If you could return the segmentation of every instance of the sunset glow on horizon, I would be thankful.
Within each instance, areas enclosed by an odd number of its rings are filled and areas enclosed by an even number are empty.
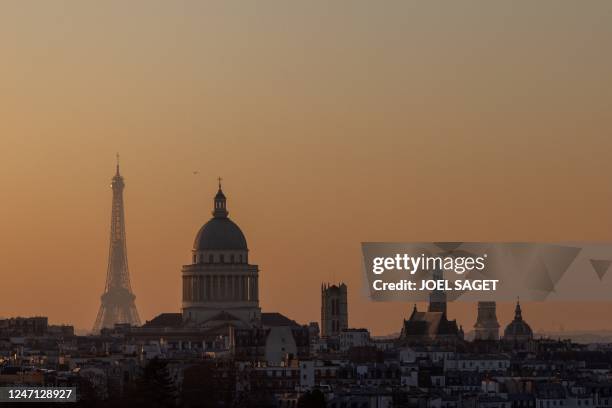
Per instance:
[[[194,236],[211,215],[218,176],[222,177],[230,218],[242,228],[248,242],[250,262],[260,266],[260,303],[263,311],[277,311],[303,324],[320,319],[320,283],[344,281],[348,286],[350,327],[369,327],[376,336],[397,332],[413,307],[409,303],[368,301],[363,286],[360,246],[363,241],[611,241],[612,108],[612,2],[547,1],[536,2],[365,2],[281,2],[106,2],[93,5],[75,1],[41,3],[6,2],[0,15],[0,140],[4,152],[0,174],[2,189],[0,260],[3,288],[0,298],[0,317],[46,315],[51,322],[74,324],[79,330],[92,328],[106,279],[111,203],[110,181],[115,171],[115,155],[119,151],[125,184],[127,247],[132,286],[142,322],[164,312],[181,311],[181,266],[190,262]],[[609,303],[594,309],[588,321],[581,317],[589,304],[564,305],[564,330],[609,328]],[[549,316],[557,305],[525,303],[523,312],[535,330],[558,330],[562,324]],[[449,305],[449,316],[470,330],[476,318],[475,304],[458,302]],[[503,326],[514,316],[512,303],[498,305],[498,319]]]

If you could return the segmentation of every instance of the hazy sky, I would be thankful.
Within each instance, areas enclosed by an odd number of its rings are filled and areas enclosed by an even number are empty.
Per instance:
[[[0,316],[47,314],[52,322],[91,328],[105,281],[115,151],[121,152],[125,191],[129,263],[141,320],[180,309],[180,268],[189,261],[195,232],[209,218],[218,175],[223,176],[230,214],[247,235],[251,261],[260,265],[260,295],[263,311],[279,311],[303,323],[320,319],[320,282],[344,280],[349,286],[350,326],[370,326],[376,335],[397,331],[412,305],[371,303],[361,294],[360,243],[364,241],[490,240],[507,241],[612,240],[612,1],[547,1],[532,2],[286,1],[230,2],[105,1],[3,2],[0,8],[0,181],[2,188],[0,251]],[[612,304],[599,304],[590,319],[584,313],[595,305],[526,305],[524,315],[534,328],[608,328]],[[449,314],[469,329],[475,321],[475,305],[453,305]],[[511,305],[499,306],[502,325],[511,318]]]

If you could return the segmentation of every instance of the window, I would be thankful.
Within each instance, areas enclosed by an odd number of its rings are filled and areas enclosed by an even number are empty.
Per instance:
[[[222,253],[220,256],[220,263],[224,263],[224,256]]]
[[[214,258],[212,254],[210,255],[209,256],[209,263],[213,263],[214,262]]]

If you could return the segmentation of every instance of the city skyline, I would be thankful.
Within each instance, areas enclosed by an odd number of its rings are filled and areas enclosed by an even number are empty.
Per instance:
[[[449,302],[451,310],[447,313],[450,317],[454,318],[458,317],[458,324],[463,326],[466,333],[471,332],[473,324],[476,324],[477,316],[476,302],[470,302],[460,301],[458,302]],[[502,325],[508,323],[512,320],[512,315],[514,312],[515,304],[512,302],[498,302],[502,309],[500,321]],[[541,330],[551,332],[557,331],[562,332],[567,329],[567,324],[562,319],[556,320],[552,319],[552,326],[546,327],[538,327],[537,330]],[[405,302],[389,302],[395,304],[406,305],[406,311],[400,311],[399,318],[402,319],[409,317],[413,306],[416,303],[409,301]],[[390,330],[386,332],[373,333],[380,336],[396,335],[399,330]],[[319,316],[315,314],[312,318],[301,321],[302,325],[312,321],[320,323]],[[173,313],[181,310],[179,302],[176,309],[158,310],[158,313],[168,312]],[[599,327],[589,329],[594,333],[609,329],[605,326]],[[119,176],[118,163],[116,172],[112,180],[111,186],[116,183],[115,179]],[[221,187],[221,176],[214,178],[215,183],[218,183],[219,191]],[[72,324],[73,322],[69,320],[58,320],[53,323],[61,323]],[[77,326],[78,332],[89,332],[87,328]],[[350,288],[357,292],[363,292],[363,287]],[[530,307],[536,304],[536,311],[538,302],[525,302]],[[354,325],[351,320],[351,327],[371,327],[364,325]],[[585,304],[590,308],[597,304],[594,302]],[[155,315],[147,317],[141,321],[154,319]],[[210,200],[211,208],[214,200],[215,200],[211,194]],[[194,171],[192,175],[198,175],[200,171]],[[552,307],[556,307],[555,302],[548,302],[552,303]],[[423,302],[417,302],[422,308]],[[545,306],[544,309],[546,309],[545,301],[540,303]],[[512,309],[510,313],[506,312],[508,308]],[[313,294],[312,300],[316,298],[316,294]],[[37,313],[37,315],[47,315],[44,313]],[[374,305],[380,304],[380,302],[373,302]],[[474,315],[474,322],[470,321]],[[282,305],[280,310],[285,311]],[[12,317],[10,316],[1,316],[4,317]],[[341,278],[338,282],[342,282]],[[363,294],[359,296],[365,297]],[[350,309],[350,301],[349,303],[349,311]],[[116,157],[119,157],[118,152]],[[573,328],[570,325],[570,330]],[[510,318],[507,317],[509,313]],[[22,316],[18,314],[16,316]]]
[[[6,38],[0,82],[0,139],[5,155],[0,165],[0,182],[3,187],[0,246],[0,269],[6,289],[0,299],[0,316],[48,315],[51,321],[89,329],[97,311],[107,263],[110,185],[115,151],[120,151],[127,185],[125,195],[132,284],[143,323],[162,312],[179,312],[181,303],[180,270],[189,261],[194,234],[208,217],[219,174],[232,201],[232,216],[248,236],[253,262],[261,266],[260,294],[262,311],[276,310],[302,323],[318,320],[320,283],[345,281],[349,288],[350,327],[369,327],[375,335],[397,332],[412,309],[411,303],[372,303],[362,294],[361,241],[610,241],[612,123],[610,119],[612,57],[607,50],[612,33],[610,2],[590,2],[577,7],[570,1],[546,1],[527,5],[476,3],[443,5],[390,2],[381,7],[358,1],[350,8],[324,2],[295,5],[273,2],[265,6],[188,2],[182,7],[158,2],[145,8],[113,1],[93,7],[76,2],[64,9],[51,4],[8,4],[0,17],[0,38]],[[534,330],[609,329],[608,304],[565,304],[560,307],[526,303],[524,307]],[[475,304],[452,303],[448,314],[469,329],[477,319]],[[513,304],[498,304],[498,317],[502,326],[512,319]]]

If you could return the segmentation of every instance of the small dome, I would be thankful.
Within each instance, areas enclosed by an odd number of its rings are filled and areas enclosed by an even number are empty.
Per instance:
[[[517,301],[514,320],[505,328],[504,334],[504,338],[508,340],[532,338],[533,334],[532,330],[528,324],[523,320],[521,307],[519,302]]]
[[[514,320],[506,327],[504,333],[505,337],[512,336],[533,336],[532,330],[528,324],[522,320]]]
[[[247,244],[246,239],[240,228],[232,221],[228,218],[215,217],[206,223],[199,231],[195,239],[194,246],[194,250],[247,250]]]

